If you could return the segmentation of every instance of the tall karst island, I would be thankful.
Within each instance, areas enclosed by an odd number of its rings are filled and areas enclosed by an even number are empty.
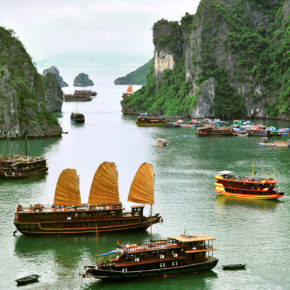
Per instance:
[[[63,99],[63,94],[57,80],[53,74],[47,74],[44,78],[38,73],[23,45],[15,36],[13,31],[0,27],[0,138],[4,138],[8,137],[15,138],[20,138],[27,132],[29,137],[61,136],[62,130],[56,118],[51,111],[60,111]]]
[[[196,118],[211,117],[229,118],[248,117],[290,119],[290,90],[289,51],[290,44],[289,23],[290,0],[201,0],[195,15],[186,14],[179,22],[171,22],[163,19],[154,24],[153,30],[154,56],[154,62],[147,76],[147,83],[133,95],[126,98],[121,102],[123,113],[132,114],[143,112],[154,114],[191,116]]]

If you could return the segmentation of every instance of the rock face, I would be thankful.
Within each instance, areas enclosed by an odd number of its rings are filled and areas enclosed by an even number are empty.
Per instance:
[[[89,79],[88,75],[84,73],[81,73],[77,75],[74,80],[74,86],[92,86],[94,85],[93,81]]]
[[[151,81],[133,96],[122,101],[123,112],[141,111],[152,112],[168,115],[181,115],[199,118],[209,117],[232,118],[252,117],[290,119],[290,99],[289,95],[290,79],[289,60],[287,52],[290,45],[288,29],[290,24],[289,15],[290,0],[251,0],[247,1],[237,0],[201,0],[196,15],[186,14],[179,22],[170,22],[162,19],[154,24],[153,31],[154,55],[154,66],[150,77]]]
[[[14,37],[14,32],[0,27],[0,138],[4,138],[7,136],[14,138],[21,137],[27,132],[29,137],[60,136],[62,130],[57,120],[47,108],[47,93],[42,76],[39,75],[30,58],[20,41]]]
[[[48,111],[55,112],[61,112],[64,96],[63,92],[59,84],[57,77],[54,73],[46,73],[43,78],[44,82],[44,85],[46,89],[45,93],[46,101],[46,108]]]
[[[55,75],[58,82],[61,87],[68,87],[68,85],[63,79],[60,75],[59,70],[54,66],[51,67],[47,69],[43,70],[43,76],[46,76],[46,74],[51,73]]]

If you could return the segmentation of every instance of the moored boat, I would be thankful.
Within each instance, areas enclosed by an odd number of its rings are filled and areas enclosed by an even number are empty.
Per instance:
[[[267,199],[274,200],[282,197],[286,194],[283,192],[278,192],[276,189],[276,180],[271,178],[265,178],[243,177],[239,177],[234,175],[232,171],[221,171],[216,176],[216,182],[215,184],[217,193],[222,195],[242,198],[259,199]]]
[[[266,147],[286,147],[290,148],[290,142],[284,141],[276,141],[272,143],[264,142],[259,143],[259,145]]]
[[[217,128],[212,125],[208,125],[210,126],[201,127],[197,128],[197,134],[200,136],[233,136],[233,131],[231,127],[223,127]]]
[[[152,126],[166,126],[164,125],[168,122],[167,121],[164,117],[143,116],[139,116],[136,122],[137,126],[145,127]]]
[[[86,90],[75,90],[73,94],[65,94],[64,97],[65,102],[81,102],[90,101],[92,100],[92,96],[96,96],[97,94],[97,92],[96,91]]]
[[[136,230],[144,230],[152,224],[158,223],[162,221],[161,216],[158,214],[147,216],[143,215],[144,204],[154,204],[154,174],[152,165],[148,163],[143,163],[139,168],[131,185],[128,200],[139,204],[131,206],[131,211],[125,211],[119,199],[118,182],[116,167],[115,163],[111,162],[105,162],[100,165],[95,174],[91,186],[89,198],[87,204],[82,204],[80,194],[78,177],[75,169],[67,169],[63,170],[59,177],[55,191],[54,202],[52,206],[46,206],[39,204],[28,206],[17,205],[15,213],[14,223],[16,227],[21,233],[29,235],[82,234],[95,233],[97,225],[99,232],[129,231]]]
[[[218,259],[213,257],[213,251],[217,250],[213,246],[214,237],[206,235],[181,235],[165,239],[154,241],[148,241],[141,244],[136,244],[120,245],[116,250],[109,253],[116,256],[106,260],[99,260],[99,257],[107,255],[105,254],[97,256],[98,261],[96,266],[85,266],[86,272],[83,277],[90,277],[105,280],[119,281],[133,279],[138,279],[154,277],[160,277],[209,270],[215,267],[218,263]]]
[[[38,280],[40,276],[36,274],[32,274],[32,275],[27,276],[14,280],[17,282],[17,286],[26,285],[26,284],[38,282]]]

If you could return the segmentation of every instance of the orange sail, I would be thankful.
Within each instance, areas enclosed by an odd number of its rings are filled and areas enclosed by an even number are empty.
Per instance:
[[[99,167],[96,172],[93,179],[91,186],[89,198],[88,205],[97,205],[115,203],[119,202],[118,179],[115,162],[103,162]]]
[[[133,93],[133,88],[131,84],[129,87],[128,85],[127,92],[128,93]]]
[[[135,176],[131,185],[129,193],[128,200],[129,201],[141,204],[150,204],[150,205],[154,204],[154,173],[152,164],[146,163],[145,161],[139,168]]]
[[[66,206],[81,205],[81,200],[79,186],[79,182],[76,170],[74,169],[66,169],[61,172],[56,187],[54,199],[54,205],[62,206]]]

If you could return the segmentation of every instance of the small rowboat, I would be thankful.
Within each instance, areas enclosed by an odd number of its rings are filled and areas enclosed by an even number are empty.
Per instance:
[[[15,281],[17,282],[17,286],[23,285],[31,283],[38,282],[38,280],[40,276],[36,274],[31,274],[33,275],[26,276],[22,278],[16,279]]]
[[[232,270],[245,269],[246,265],[247,264],[230,264],[228,265],[222,265],[223,270]]]
[[[166,146],[168,145],[168,142],[167,141],[162,139],[158,139],[156,142],[156,145],[161,146],[159,147]]]
[[[286,147],[290,148],[290,142],[286,142],[276,141],[278,142],[270,143],[259,143],[259,145],[266,147]]]

